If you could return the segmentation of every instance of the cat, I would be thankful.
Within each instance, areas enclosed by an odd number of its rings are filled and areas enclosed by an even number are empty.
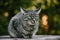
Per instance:
[[[26,10],[22,8],[20,8],[21,12],[17,13],[16,15],[12,17],[9,23],[8,28],[9,35],[13,38],[28,38],[26,39],[31,38],[36,34],[37,30],[38,32],[39,22],[39,14],[41,10],[42,9],[32,10]]]

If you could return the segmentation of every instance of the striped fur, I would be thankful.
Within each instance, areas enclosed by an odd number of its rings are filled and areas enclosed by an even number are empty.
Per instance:
[[[13,17],[11,19],[8,26],[8,31],[10,36],[16,38],[32,38],[36,33],[38,29],[39,25],[39,13],[37,12],[40,12],[40,8],[38,11],[30,10],[26,10],[26,11],[22,9],[21,8],[21,12],[18,13]]]

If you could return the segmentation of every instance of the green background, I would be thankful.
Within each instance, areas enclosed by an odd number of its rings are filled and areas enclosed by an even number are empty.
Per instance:
[[[16,14],[20,11],[20,7],[27,9],[31,9],[29,10],[36,8],[41,8],[42,9],[40,14],[38,15],[40,15],[39,19],[40,17],[40,21],[39,24],[40,22],[39,31],[38,30],[37,35],[60,35],[60,0],[0,0],[0,35],[8,35],[8,30],[7,30],[10,19]],[[45,28],[46,24],[45,26],[41,24],[42,22],[41,23],[43,15],[47,15],[48,17],[47,23],[48,22],[47,26],[48,24],[47,29]]]

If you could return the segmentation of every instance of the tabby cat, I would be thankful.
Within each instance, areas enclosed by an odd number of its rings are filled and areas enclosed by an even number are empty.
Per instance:
[[[33,37],[36,33],[38,31],[39,23],[39,14],[41,10],[42,9],[32,10],[26,10],[22,8],[20,8],[21,12],[17,13],[14,17],[12,17],[9,23],[8,28],[9,35],[14,38],[33,38]]]

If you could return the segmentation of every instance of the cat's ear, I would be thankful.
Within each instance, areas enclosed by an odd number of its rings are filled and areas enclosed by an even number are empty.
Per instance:
[[[20,10],[23,14],[24,13],[26,12],[22,9],[24,8],[20,8]]]
[[[25,8],[20,8],[20,9],[23,14],[27,14],[27,10],[23,9]]]
[[[35,14],[39,14],[41,11],[41,9],[39,7],[36,11],[37,13]]]

